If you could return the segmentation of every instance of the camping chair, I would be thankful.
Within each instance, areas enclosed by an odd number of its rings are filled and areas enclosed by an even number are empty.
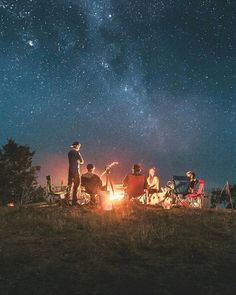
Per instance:
[[[189,182],[189,178],[185,176],[173,176],[173,182],[172,180],[173,185],[171,193],[173,203],[177,206],[181,206],[189,208],[190,207],[189,203],[183,198],[188,194]]]
[[[99,192],[101,191],[102,187],[102,182],[100,185],[98,177],[95,175],[91,177],[87,177],[84,175],[82,175],[81,180],[81,191],[89,195],[90,196],[90,200],[89,203],[94,206],[98,204],[99,202],[100,197]]]
[[[126,192],[129,200],[132,199],[138,199],[142,198],[142,202],[145,204],[146,204],[146,200],[147,198],[145,190],[145,176],[143,175],[135,175],[129,174],[131,175],[128,175],[126,187]]]
[[[186,195],[188,193],[189,183],[189,178],[185,176],[173,176],[174,190],[175,193],[178,194]]]
[[[62,189],[62,187],[53,186],[52,183],[50,174],[46,176],[47,184],[46,189],[47,199],[50,203],[54,203],[59,202],[60,204],[63,202],[61,201],[65,199],[66,191],[66,187],[64,190],[60,190],[59,192],[59,188]]]
[[[201,180],[200,178],[197,192],[192,192],[194,193],[187,194],[186,199],[190,205],[190,207],[197,208],[202,208],[203,204],[204,192],[205,182],[202,178]]]

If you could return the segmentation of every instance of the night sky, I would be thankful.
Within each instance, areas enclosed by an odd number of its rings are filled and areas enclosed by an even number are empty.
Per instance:
[[[231,184],[236,182],[236,0],[70,0],[0,0],[0,145],[6,144],[8,138],[12,138],[21,144],[27,144],[36,151],[35,162],[43,167],[39,178],[41,182],[47,173],[51,173],[55,182],[66,181],[67,169],[67,154],[70,144],[77,139],[82,143],[82,153],[86,162],[93,162],[101,173],[107,163],[119,160],[119,166],[114,168],[113,173],[116,181],[120,181],[135,161],[142,163],[145,172],[152,165],[158,167],[162,185],[173,175],[184,175],[186,170],[192,169],[200,177],[204,178],[209,188],[223,185],[227,179]]]

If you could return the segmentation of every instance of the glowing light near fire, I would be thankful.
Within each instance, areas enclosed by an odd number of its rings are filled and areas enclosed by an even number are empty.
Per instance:
[[[124,193],[122,192],[113,192],[115,193],[111,192],[110,193],[110,199],[111,201],[115,201],[122,200],[124,197]]]

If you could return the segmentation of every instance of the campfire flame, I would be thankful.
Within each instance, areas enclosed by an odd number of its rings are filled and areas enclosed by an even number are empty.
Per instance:
[[[118,201],[123,199],[124,198],[124,194],[125,193],[116,191],[113,193],[114,192],[110,192],[110,200],[113,201]]]

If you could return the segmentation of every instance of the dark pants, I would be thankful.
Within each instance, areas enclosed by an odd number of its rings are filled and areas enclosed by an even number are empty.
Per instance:
[[[80,185],[80,175],[79,173],[75,174],[73,174],[69,173],[68,180],[68,187],[70,192],[71,188],[71,187],[73,183],[73,190],[72,201],[72,205],[76,205],[77,203],[77,191]]]

